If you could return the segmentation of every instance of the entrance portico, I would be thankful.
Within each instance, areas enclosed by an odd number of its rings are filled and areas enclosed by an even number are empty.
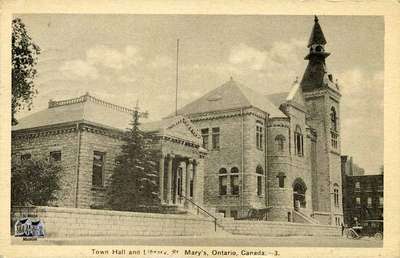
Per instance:
[[[142,124],[144,131],[153,133],[156,136],[157,144],[153,145],[160,153],[158,164],[159,180],[159,195],[162,205],[169,206],[175,206],[189,208],[191,201],[201,206],[203,193],[201,185],[203,181],[203,163],[207,151],[201,147],[202,139],[199,131],[193,126],[189,120],[182,116],[178,116],[169,119],[165,119],[151,124]]]

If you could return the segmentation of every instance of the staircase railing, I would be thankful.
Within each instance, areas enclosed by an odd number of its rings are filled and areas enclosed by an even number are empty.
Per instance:
[[[197,214],[199,214],[199,210],[203,211],[204,213],[213,219],[214,225],[214,230],[217,231],[217,218],[211,214],[206,210],[194,202],[190,199],[182,195],[179,196],[184,199],[194,205],[197,209]]]

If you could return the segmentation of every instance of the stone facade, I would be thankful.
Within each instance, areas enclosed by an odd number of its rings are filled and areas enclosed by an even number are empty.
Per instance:
[[[157,141],[152,143],[159,152],[160,197],[164,205],[177,205],[188,208],[196,204],[224,214],[228,217],[246,217],[251,209],[265,210],[267,220],[291,222],[303,222],[338,225],[342,222],[342,187],[340,153],[340,90],[326,69],[325,58],[330,55],[324,49],[326,42],[317,19],[308,46],[310,52],[306,57],[309,62],[301,82],[296,79],[290,91],[279,95],[263,95],[243,86],[232,79],[177,111],[178,116],[173,115],[155,123],[143,124],[143,130],[157,136]],[[49,102],[48,118],[40,114],[21,121],[22,125],[13,129],[13,156],[28,150],[47,155],[52,148],[62,148],[63,162],[67,166],[65,180],[74,187],[64,186],[61,205],[66,207],[97,208],[104,206],[104,187],[94,187],[92,180],[95,151],[103,154],[103,186],[107,184],[113,168],[114,161],[122,144],[120,134],[129,121],[131,110],[86,95],[76,99]],[[57,110],[66,115],[64,120],[55,115]],[[45,134],[49,130],[56,133]]]

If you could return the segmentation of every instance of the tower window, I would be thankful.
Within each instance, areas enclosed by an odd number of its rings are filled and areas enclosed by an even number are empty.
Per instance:
[[[227,193],[227,179],[228,181],[227,170],[225,168],[221,168],[219,171],[219,194],[222,195],[226,195]]]
[[[277,176],[278,180],[278,184],[279,188],[284,188],[284,182],[286,177],[284,173],[280,172],[280,174],[279,172]]]
[[[215,150],[219,150],[220,146],[220,128],[216,127],[218,128],[212,128],[212,149]]]
[[[263,150],[263,126],[262,122],[258,121],[256,123],[256,147],[261,150]]]
[[[276,150],[280,152],[283,152],[284,150],[285,141],[285,137],[282,135],[278,135],[277,137],[276,135],[275,142]]]
[[[336,111],[334,107],[331,107],[330,119],[331,121],[331,130],[332,130],[336,132],[337,130],[337,115]]]
[[[231,194],[234,195],[239,195],[239,169],[237,167],[233,167],[231,170],[231,174],[230,178],[231,182],[230,181],[231,190]]]
[[[263,194],[263,190],[262,189],[264,173],[263,169],[259,164],[256,169],[257,179],[257,195],[260,196]]]
[[[335,184],[334,187],[334,203],[335,207],[339,207],[339,188],[337,184]]]
[[[301,156],[300,157],[304,155],[303,148],[303,137],[300,126],[297,125],[295,131],[294,135],[295,145],[295,152],[297,156]]]

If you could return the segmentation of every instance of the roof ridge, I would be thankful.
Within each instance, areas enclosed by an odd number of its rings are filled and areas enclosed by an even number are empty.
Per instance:
[[[48,109],[52,108],[69,105],[80,103],[84,103],[89,101],[98,104],[123,112],[129,113],[133,113],[134,111],[133,109],[129,109],[129,108],[114,104],[100,99],[92,96],[91,96],[88,91],[86,94],[79,97],[64,100],[54,101],[51,98],[48,103]]]

